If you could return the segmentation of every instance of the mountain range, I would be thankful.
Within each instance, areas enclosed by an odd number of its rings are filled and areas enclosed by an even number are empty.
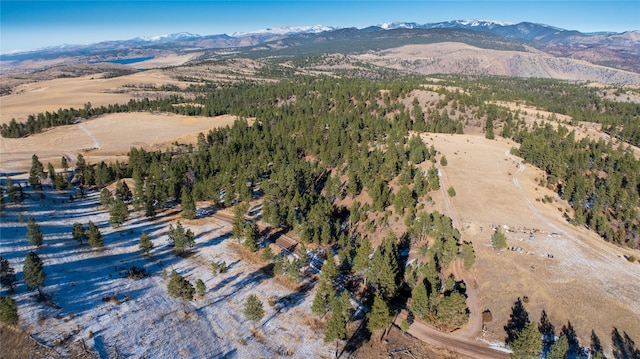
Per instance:
[[[455,42],[485,49],[504,51],[535,52],[558,58],[579,60],[620,70],[640,73],[640,31],[636,30],[622,33],[603,32],[587,33],[563,29],[549,25],[526,22],[514,24],[495,21],[469,20],[457,20],[444,22],[423,24],[408,22],[385,23],[364,28],[339,28],[321,25],[300,27],[283,27],[244,33],[205,35],[182,33],[117,41],[108,41],[87,45],[64,45],[23,52],[0,55],[1,71],[6,74],[26,63],[30,64],[29,69],[33,70],[38,62],[46,66],[53,64],[80,64],[148,56],[157,57],[172,54],[203,52],[208,53],[233,48],[236,53],[253,54],[268,51],[282,54],[310,56],[319,54],[336,53],[351,55],[360,55],[369,51],[387,49],[404,45]]]

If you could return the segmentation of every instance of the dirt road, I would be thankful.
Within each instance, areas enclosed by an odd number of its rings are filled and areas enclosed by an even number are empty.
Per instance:
[[[476,359],[487,359],[508,358],[508,354],[488,347],[484,344],[480,342],[460,336],[444,333],[439,331],[420,322],[415,321],[409,326],[408,333],[417,338],[437,348],[443,348]],[[399,326],[403,320],[407,318],[407,312],[403,309],[396,318],[395,324]]]

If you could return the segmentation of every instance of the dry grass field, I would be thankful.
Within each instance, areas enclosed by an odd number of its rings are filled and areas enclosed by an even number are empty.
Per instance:
[[[166,84],[181,86],[186,86],[184,82],[173,79],[159,70],[149,70],[124,76],[108,78],[103,78],[103,74],[98,73],[75,78],[62,78],[23,84],[16,87],[12,94],[0,97],[0,123],[7,123],[13,118],[20,123],[26,121],[28,115],[46,111],[53,112],[61,108],[81,108],[89,101],[93,106],[97,106],[128,102],[132,98],[147,97],[151,98],[161,95],[156,91],[144,91],[144,87],[159,87]]]
[[[31,165],[31,155],[36,154],[42,163],[50,162],[57,167],[63,154],[73,160],[80,152],[90,164],[102,161],[126,161],[128,152],[131,147],[140,147],[150,150],[169,148],[174,142],[185,144],[195,144],[199,133],[207,133],[210,129],[232,125],[235,120],[234,116],[225,115],[216,117],[192,117],[170,114],[128,113],[107,114],[99,118],[77,124],[52,128],[42,133],[19,139],[0,138],[0,149],[2,153],[0,160],[0,169],[6,172],[15,171],[28,171]]]
[[[503,340],[505,336],[502,328],[508,320],[513,302],[518,298],[528,297],[527,309],[532,321],[539,321],[542,309],[546,310],[552,322],[558,330],[569,321],[575,327],[582,345],[588,345],[592,328],[607,347],[610,343],[610,335],[612,327],[625,331],[633,338],[640,338],[640,306],[637,299],[640,294],[640,265],[628,262],[624,256],[635,253],[607,243],[588,230],[570,225],[562,216],[571,209],[567,204],[559,200],[553,192],[536,184],[543,173],[530,165],[522,164],[518,158],[510,155],[509,150],[515,143],[504,140],[488,140],[478,135],[457,135],[430,134],[422,136],[428,144],[432,143],[448,159],[448,166],[441,167],[443,192],[433,196],[436,208],[452,217],[456,225],[462,229],[462,239],[473,242],[477,257],[476,264],[472,270],[476,280],[475,286],[482,308],[492,311],[493,321],[487,324],[487,339]],[[497,253],[491,246],[492,226],[499,226],[508,236],[508,246],[522,248],[522,252],[506,250]],[[456,197],[444,199],[443,195],[449,186],[455,187]],[[545,196],[556,198],[552,203],[544,204],[539,200]]]

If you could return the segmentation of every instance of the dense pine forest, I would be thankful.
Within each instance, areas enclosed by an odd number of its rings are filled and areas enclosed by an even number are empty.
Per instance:
[[[326,77],[300,77],[273,83],[247,82],[223,85],[193,85],[181,96],[173,95],[163,99],[131,100],[128,104],[58,110],[29,116],[27,122],[4,124],[1,130],[4,137],[19,137],[39,132],[48,127],[67,124],[112,112],[156,111],[205,116],[232,114],[245,118],[231,128],[212,131],[200,137],[196,148],[184,148],[182,157],[172,153],[149,153],[132,148],[129,165],[120,164],[89,166],[84,181],[88,184],[102,185],[119,178],[134,176],[138,185],[149,189],[146,200],[160,206],[169,199],[180,199],[183,188],[196,200],[220,198],[222,191],[247,201],[258,186],[265,196],[265,218],[272,224],[296,229],[305,240],[328,243],[343,232],[347,214],[359,208],[341,209],[332,205],[346,196],[357,196],[364,188],[372,199],[371,209],[383,212],[393,203],[394,209],[407,208],[409,217],[416,215],[412,202],[436,186],[435,170],[422,174],[414,166],[425,160],[435,160],[436,150],[410,139],[409,132],[463,133],[465,126],[481,126],[488,139],[498,135],[521,143],[512,152],[545,171],[548,177],[540,184],[550,187],[571,204],[575,212],[570,220],[577,225],[586,225],[608,241],[635,248],[640,246],[638,203],[640,188],[640,164],[625,144],[640,145],[640,104],[605,99],[606,91],[625,97],[622,89],[603,89],[553,80],[492,77],[474,78],[443,77],[438,83],[458,90],[437,89],[443,97],[432,107],[423,109],[417,101],[403,101],[412,92],[433,81],[412,76],[398,80],[338,79]],[[521,101],[530,106],[573,117],[570,126],[584,121],[598,123],[603,131],[621,142],[617,146],[604,139],[576,139],[575,134],[562,125],[557,128],[549,124],[554,118],[543,118],[532,126],[525,123],[517,112],[495,105],[492,101]],[[396,198],[388,183],[398,176],[401,187]],[[233,203],[234,196],[226,195],[223,202],[226,207]]]

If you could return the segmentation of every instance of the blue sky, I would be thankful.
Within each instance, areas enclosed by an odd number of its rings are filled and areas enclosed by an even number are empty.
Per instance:
[[[343,27],[351,26],[362,27],[396,21],[427,23],[463,19],[483,19],[517,23],[523,21],[542,23],[563,28],[587,32],[596,31],[613,31],[620,32],[640,29],[640,1],[539,0],[535,1],[469,1],[457,0],[435,1],[340,1],[336,0],[320,1],[207,1],[156,1],[152,0],[130,1],[34,1],[28,0],[12,1],[0,0],[0,53],[64,44],[85,44],[108,40],[130,39],[139,36],[153,36],[181,32],[188,32],[204,35],[252,31],[282,26],[325,25]]]

